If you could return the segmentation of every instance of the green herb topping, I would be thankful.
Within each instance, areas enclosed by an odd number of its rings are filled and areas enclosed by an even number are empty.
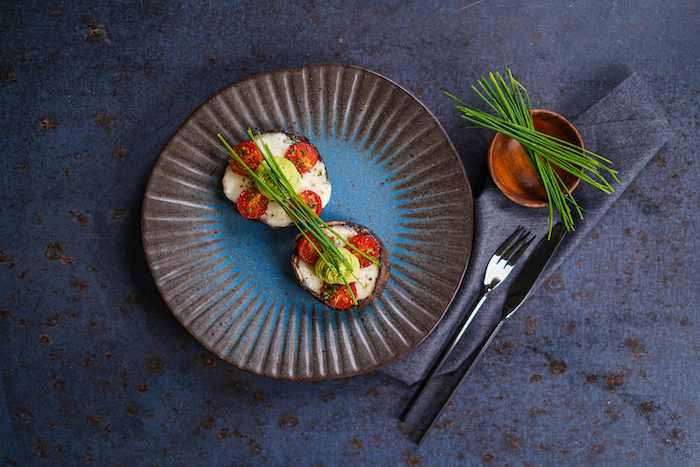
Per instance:
[[[217,134],[223,145],[218,147],[237,161],[254,180],[255,185],[261,192],[265,191],[271,194],[270,198],[278,203],[290,217],[301,234],[311,243],[327,266],[326,267],[348,287],[352,294],[353,304],[357,304],[357,299],[349,285],[350,280],[346,277],[357,280],[357,271],[354,262],[358,261],[355,255],[347,255],[329,238],[324,229],[332,233],[350,248],[359,253],[374,263],[380,265],[377,260],[368,256],[346,241],[321,219],[297,194],[292,182],[288,178],[285,171],[281,168],[279,158],[273,156],[267,144],[261,142],[260,133],[258,133],[259,140],[254,137],[252,130],[248,129],[248,135],[258,148],[265,161],[253,172],[232,148],[221,134]],[[264,165],[264,173],[258,173]]]
[[[498,116],[492,115],[467,104],[450,94],[446,94],[461,103],[455,107],[462,113],[463,118],[477,125],[470,128],[486,128],[500,132],[514,139],[520,143],[539,177],[547,195],[549,212],[548,221],[550,232],[553,225],[553,207],[557,210],[567,230],[574,230],[574,222],[570,205],[574,207],[580,218],[583,218],[583,208],[577,204],[572,195],[552,165],[556,166],[608,194],[614,191],[611,185],[601,173],[605,172],[620,184],[616,176],[617,172],[607,166],[611,161],[571,143],[540,132],[534,129],[529,96],[526,89],[514,79],[510,70],[506,67],[509,84],[498,74],[490,74],[488,79],[482,76],[479,82],[481,91],[474,86],[470,86],[489,106]]]

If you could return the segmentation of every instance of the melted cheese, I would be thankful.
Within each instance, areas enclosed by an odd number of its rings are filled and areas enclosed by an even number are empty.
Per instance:
[[[302,181],[299,193],[306,190],[314,191],[321,199],[321,203],[324,209],[331,197],[332,188],[328,178],[325,164],[320,159],[309,172],[301,174]],[[228,165],[222,181],[224,195],[235,204],[242,192],[246,189],[255,186],[252,177],[234,172]],[[262,139],[256,136],[257,142],[267,144],[273,156],[284,157],[288,148],[294,143],[285,133],[267,133],[262,135]],[[291,219],[283,209],[281,205],[275,201],[270,200],[267,211],[260,219],[265,223],[274,227],[285,227],[293,223]]]
[[[378,266],[373,263],[367,267],[361,268],[356,279],[357,301],[362,300],[370,296],[375,289],[380,270]],[[315,273],[315,267],[311,266],[303,261],[299,260],[297,264],[302,285],[318,294],[319,295],[324,284]],[[332,226],[333,230],[346,241],[359,233],[354,228],[347,226]],[[330,235],[330,237],[336,245],[343,248],[345,244],[334,235]]]

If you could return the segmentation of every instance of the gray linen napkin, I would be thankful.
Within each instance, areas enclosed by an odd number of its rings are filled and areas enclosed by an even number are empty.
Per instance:
[[[576,231],[567,235],[533,289],[537,289],[577,246],[649,161],[671,137],[672,131],[664,112],[637,74],[632,74],[605,97],[596,103],[574,121],[587,149],[611,160],[621,183],[614,186],[615,193],[608,195],[582,182],[575,192],[576,201],[588,211],[583,220],[576,220]],[[475,201],[475,227],[472,257],[461,286],[452,304],[437,328],[412,352],[379,370],[408,384],[413,384],[423,379],[437,355],[462,318],[471,308],[479,293],[486,265],[499,244],[520,225],[537,234],[539,241],[546,232],[547,209],[524,208],[508,200],[489,179],[480,196]],[[493,292],[472,322],[468,330],[439,373],[453,372],[469,357],[498,323],[510,280]],[[517,268],[511,275],[511,279],[518,273]]]

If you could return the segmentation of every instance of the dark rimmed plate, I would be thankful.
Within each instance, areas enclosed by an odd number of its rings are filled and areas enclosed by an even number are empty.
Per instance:
[[[144,248],[155,281],[170,310],[190,333],[214,354],[238,368],[269,377],[299,380],[321,379],[351,375],[379,368],[416,347],[435,327],[455,295],[470,257],[473,231],[473,215],[471,189],[457,153],[438,121],[422,104],[396,83],[365,69],[338,63],[305,66],[257,75],[231,85],[202,104],[166,144],[155,165],[145,193],[142,224]],[[255,131],[281,129],[307,136],[324,157],[333,186],[333,197],[321,216],[326,220],[344,220],[366,225],[383,238],[391,255],[392,275],[379,302],[354,312],[336,312],[313,299],[296,283],[289,259],[296,231],[292,228],[275,230],[242,218],[222,193],[221,180],[228,159],[216,146],[218,132],[234,145],[248,139],[245,133],[249,127]]]

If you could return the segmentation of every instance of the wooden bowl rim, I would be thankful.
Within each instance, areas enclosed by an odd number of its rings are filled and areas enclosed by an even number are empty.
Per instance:
[[[496,157],[494,148],[497,138],[508,138],[503,133],[495,132],[490,142],[488,150],[487,161],[490,176],[498,188],[507,198],[516,203],[525,207],[531,207],[535,208],[547,206],[549,202],[525,195],[521,195],[515,192],[496,175],[493,168],[494,158]],[[542,118],[549,117],[559,121],[574,132],[578,143],[583,150],[584,144],[579,132],[574,125],[561,115],[555,112],[544,109],[530,109],[534,118]],[[580,177],[578,177],[569,185],[569,191],[573,192],[580,182]]]

